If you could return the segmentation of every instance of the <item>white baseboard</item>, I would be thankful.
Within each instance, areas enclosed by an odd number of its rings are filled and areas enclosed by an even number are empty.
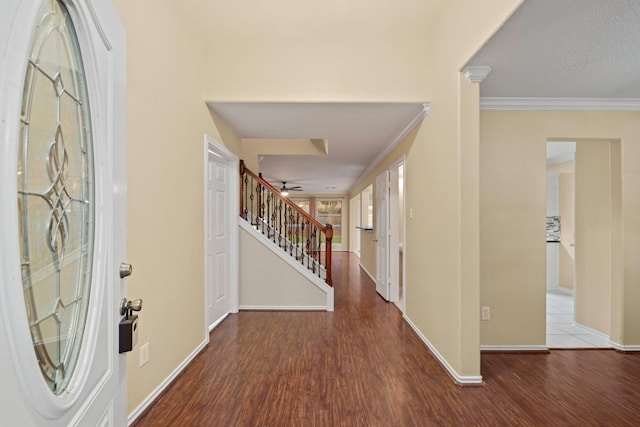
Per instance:
[[[549,348],[545,345],[485,345],[481,345],[479,350],[486,352],[510,352],[519,353],[517,352],[528,353],[536,352],[545,353],[549,353]]]
[[[228,317],[229,313],[228,311],[227,313],[220,317],[217,321],[210,325],[208,329],[210,333],[213,329],[214,329],[220,324]]]
[[[242,305],[238,308],[241,310],[267,311],[327,311],[327,306],[262,306],[246,305]]]
[[[602,332],[589,327],[582,324],[578,322],[574,322],[575,325],[590,332],[592,334],[600,337],[604,339],[609,340],[610,339],[609,335],[606,334]]]
[[[203,340],[198,346],[153,392],[147,396],[147,397],[128,417],[128,425],[132,424],[158,397],[178,376],[205,347],[208,343],[208,340]]]
[[[483,384],[482,376],[460,376],[455,370],[437,350],[410,319],[406,315],[402,315],[404,319],[437,359],[456,383],[463,386],[467,385],[471,385],[475,386]]]
[[[375,284],[376,280],[375,277],[370,273],[367,271],[365,267],[361,264],[359,264],[359,266]]]
[[[640,352],[640,345],[637,345],[627,346],[616,343],[612,341],[608,341],[616,351],[617,350],[623,352]]]

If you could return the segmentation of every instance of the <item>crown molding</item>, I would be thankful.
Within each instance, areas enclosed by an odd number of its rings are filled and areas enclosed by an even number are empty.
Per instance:
[[[472,83],[479,83],[483,81],[491,71],[491,68],[488,66],[466,66],[462,71],[467,80]]]
[[[362,173],[354,184],[350,188],[349,192],[359,184],[373,169],[379,165],[382,160],[386,158],[397,145],[427,116],[430,108],[430,103],[423,103],[422,106],[407,124],[407,125],[400,130],[387,148],[378,154],[378,155],[366,169]]]
[[[480,110],[512,110],[535,111],[640,111],[640,99],[632,98],[536,98],[530,97],[526,98],[506,97],[481,97],[480,102]]]

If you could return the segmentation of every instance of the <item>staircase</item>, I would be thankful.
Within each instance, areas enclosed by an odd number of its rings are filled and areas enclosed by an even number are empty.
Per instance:
[[[290,257],[291,261],[298,264],[306,269],[329,286],[332,286],[331,267],[331,246],[333,231],[331,224],[322,225],[288,198],[280,194],[280,191],[262,178],[261,174],[256,174],[247,168],[242,160],[240,166],[240,217]]]

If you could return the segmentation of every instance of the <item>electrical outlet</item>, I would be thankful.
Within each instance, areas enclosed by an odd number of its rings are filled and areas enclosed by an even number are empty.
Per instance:
[[[482,307],[481,310],[481,320],[486,320],[484,321],[490,320],[491,315],[490,311],[490,307]]]
[[[144,366],[149,360],[149,344],[148,342],[146,343],[140,347],[139,364],[140,367]]]

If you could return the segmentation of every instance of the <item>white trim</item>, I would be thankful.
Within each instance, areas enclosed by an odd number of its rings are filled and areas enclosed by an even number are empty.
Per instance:
[[[610,336],[605,333],[602,332],[589,327],[582,324],[578,322],[574,322],[574,325],[580,328],[584,329],[588,331],[592,334],[598,336],[603,339],[610,340]]]
[[[374,283],[376,282],[376,280],[372,274],[360,263],[359,266]]]
[[[549,353],[549,348],[545,345],[480,345],[480,351],[511,352],[534,352]]]
[[[363,172],[356,181],[349,191],[349,193],[373,170],[384,160],[399,143],[403,141],[410,132],[427,116],[430,109],[430,103],[423,103],[421,108],[407,124],[407,125],[400,130],[387,148],[378,154],[378,155]]]
[[[289,255],[261,233],[256,230],[245,221],[243,220],[238,221],[241,228],[246,231],[255,238],[262,244],[310,281],[313,284],[326,294],[326,306],[321,309],[328,311],[334,311],[334,291],[333,287],[329,286],[325,282],[299,263],[294,261]]]
[[[460,376],[455,370],[422,333],[405,313],[402,317],[428,348],[431,353],[432,353],[453,379],[457,383],[460,385],[482,385],[483,381],[482,376]]]
[[[239,310],[248,310],[271,311],[327,311],[327,306],[271,306],[241,305]]]
[[[222,323],[228,316],[231,313],[226,313],[208,327],[208,331],[209,333]],[[207,335],[207,342],[209,342],[209,338]]]
[[[208,344],[208,340],[206,341],[202,341],[194,351],[184,359],[168,377],[142,401],[140,405],[129,414],[127,424],[130,425],[153,403],[166,388],[172,384],[172,383],[180,374]]]
[[[612,98],[526,98],[504,97],[482,97],[480,100],[480,110],[514,110],[537,111],[640,111],[640,99]]]
[[[609,342],[615,350],[626,352],[640,352],[640,345],[625,346],[612,341],[609,341]]]
[[[488,75],[491,71],[491,68],[488,66],[468,66],[461,70],[467,80],[472,83],[481,83]]]

